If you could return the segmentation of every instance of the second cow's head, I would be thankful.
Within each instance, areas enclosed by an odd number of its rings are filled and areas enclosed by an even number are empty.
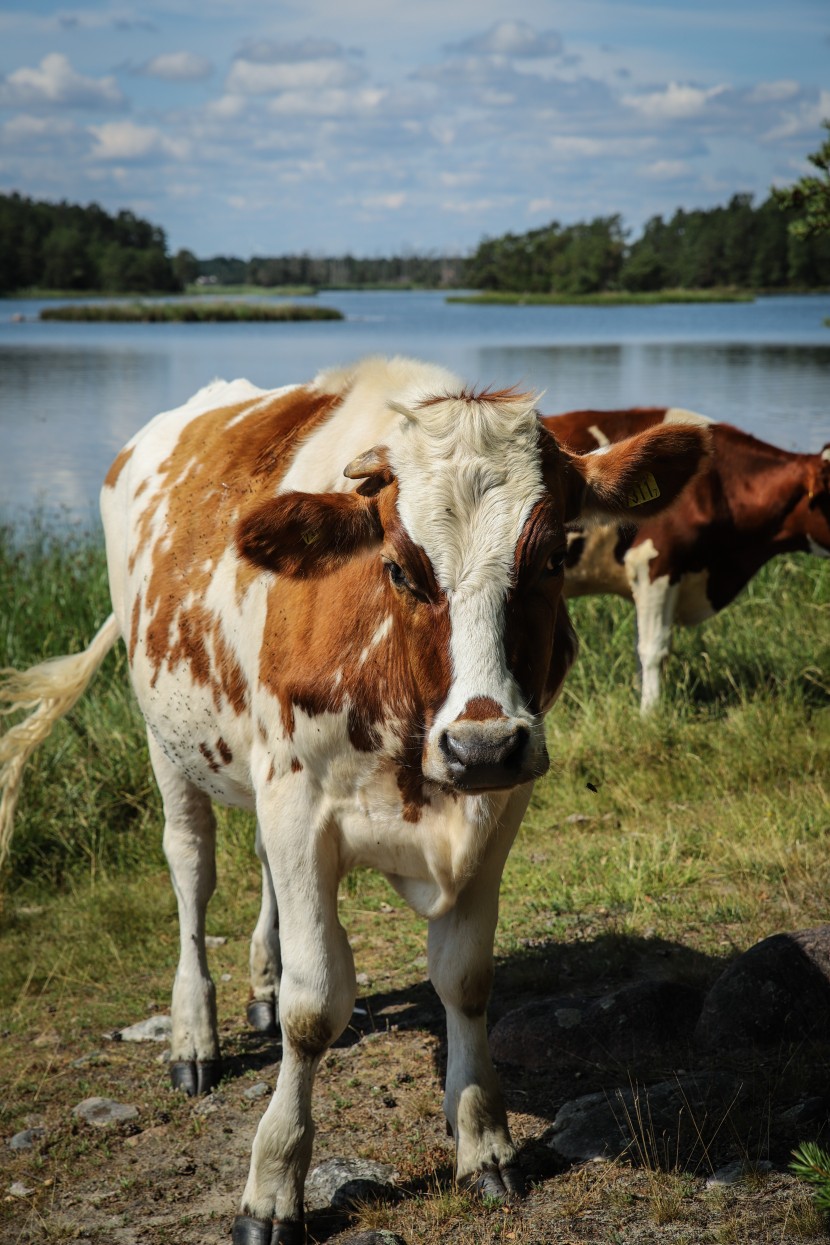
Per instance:
[[[531,396],[509,392],[432,397],[411,410],[395,406],[402,420],[389,445],[374,447],[346,466],[344,475],[361,482],[354,491],[319,494],[289,492],[265,502],[240,522],[237,540],[241,555],[277,575],[298,579],[340,576],[345,563],[370,561],[381,586],[389,668],[405,669],[414,694],[422,771],[426,781],[466,792],[511,788],[541,775],[548,767],[542,715],[555,698],[577,650],[562,596],[567,525],[577,521],[651,515],[672,501],[695,472],[707,451],[707,431],[699,427],[660,426],[596,454],[580,457],[566,452],[540,423]]]

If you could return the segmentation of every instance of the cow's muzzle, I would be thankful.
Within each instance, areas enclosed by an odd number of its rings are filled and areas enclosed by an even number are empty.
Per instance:
[[[531,732],[527,724],[514,718],[501,717],[482,721],[460,719],[452,723],[440,736],[439,746],[451,783],[461,790],[473,792],[498,789],[509,789],[540,776],[547,771],[549,761],[546,750],[531,748]]]

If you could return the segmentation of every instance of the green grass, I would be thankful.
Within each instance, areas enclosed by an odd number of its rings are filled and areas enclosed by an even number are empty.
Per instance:
[[[203,285],[194,283],[186,286],[185,291],[186,296],[208,297],[245,295],[263,297],[305,297],[317,295],[317,287],[305,284],[272,286],[268,287],[249,283],[231,284],[218,283]]]
[[[39,316],[40,320],[53,320],[79,322],[151,322],[155,323],[182,322],[224,322],[340,320],[344,318],[340,311],[318,305],[224,302],[205,300],[195,302],[138,302],[128,303],[116,302],[73,304],[42,309]]]
[[[719,289],[705,290],[679,289],[640,292],[606,291],[579,295],[579,294],[490,291],[472,295],[455,295],[447,297],[446,302],[490,305],[648,305],[676,303],[751,302],[756,298],[753,292]]]

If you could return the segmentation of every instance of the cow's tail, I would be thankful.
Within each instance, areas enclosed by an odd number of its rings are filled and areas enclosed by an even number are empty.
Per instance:
[[[23,671],[8,669],[0,671],[0,714],[5,715],[28,709],[27,716],[10,728],[0,739],[0,866],[4,862],[11,842],[14,814],[19,794],[24,766],[32,753],[47,738],[56,722],[69,712],[84,692],[106,656],[119,637],[119,627],[112,613],[83,652],[48,660]]]

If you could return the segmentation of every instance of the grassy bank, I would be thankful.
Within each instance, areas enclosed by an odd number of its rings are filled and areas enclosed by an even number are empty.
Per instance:
[[[781,558],[761,572],[738,603],[701,628],[679,633],[665,682],[667,702],[645,723],[638,714],[633,610],[614,598],[581,599],[572,605],[582,653],[548,722],[552,772],[540,783],[503,879],[493,1011],[498,1015],[519,998],[593,987],[653,968],[692,982],[712,980],[729,956],[771,932],[822,923],[830,881],[830,563],[802,556]],[[175,904],[161,853],[161,812],[120,645],[76,708],[29,764],[0,912],[0,994],[4,1040],[0,1047],[0,1128],[5,1137],[43,1117],[50,1140],[9,1170],[32,1188],[26,1241],[74,1240],[110,1241],[113,1224],[139,1223],[142,1245],[224,1241],[258,1112],[241,1094],[254,1080],[274,1081],[276,1052],[244,1033],[248,942],[258,907],[259,883],[250,818],[219,811],[218,889],[208,911],[208,931],[228,940],[212,952],[221,1029],[232,1072],[213,1116],[166,1091],[155,1050],[102,1043],[102,1033],[167,1007],[177,953]],[[615,1165],[552,1175],[537,1140],[566,1096],[621,1084],[655,1069],[584,1069],[529,1076],[503,1071],[514,1130],[547,1177],[517,1221],[448,1189],[449,1153],[439,1117],[442,1021],[424,977],[425,930],[382,879],[361,871],[343,883],[339,912],[355,947],[356,967],[370,979],[360,1003],[377,1043],[326,1059],[318,1090],[316,1158],[357,1153],[395,1163],[412,1185],[401,1206],[362,1213],[362,1226],[386,1226],[423,1245],[498,1240],[655,1241],[670,1228],[676,1242],[825,1240],[805,1194],[773,1182],[715,1199],[702,1188],[709,1167],[684,1176]],[[84,646],[109,609],[102,553],[81,536],[56,539],[36,530],[25,540],[0,539],[0,665],[23,665]],[[73,1104],[92,1093],[140,1103],[138,1136],[81,1130],[69,1122]],[[802,1069],[808,1088],[827,1062],[825,1052],[786,1054],[770,1073],[779,1083]],[[354,1115],[380,1088],[393,1091],[399,1107],[358,1126]],[[0,1204],[0,1232],[20,1229],[21,1203]],[[327,1239],[332,1225],[316,1223],[311,1240]],[[743,1134],[735,1143],[754,1157],[756,1143]]]
[[[184,292],[187,296],[208,297],[242,296],[271,297],[309,297],[317,294],[317,287],[300,284],[267,287],[250,283],[240,284],[229,284],[213,283],[202,285],[194,283],[187,285]]]
[[[642,292],[613,291],[578,295],[488,291],[478,294],[449,296],[446,301],[452,303],[465,303],[481,305],[586,305],[590,306],[645,305],[680,303],[753,302],[756,294],[748,291],[724,290],[692,290],[680,289]]]
[[[45,308],[40,311],[39,319],[77,322],[160,323],[285,321],[342,320],[343,314],[335,309],[310,304],[282,304],[274,305],[267,303],[219,302],[206,300],[187,303],[180,302],[88,303]]]

